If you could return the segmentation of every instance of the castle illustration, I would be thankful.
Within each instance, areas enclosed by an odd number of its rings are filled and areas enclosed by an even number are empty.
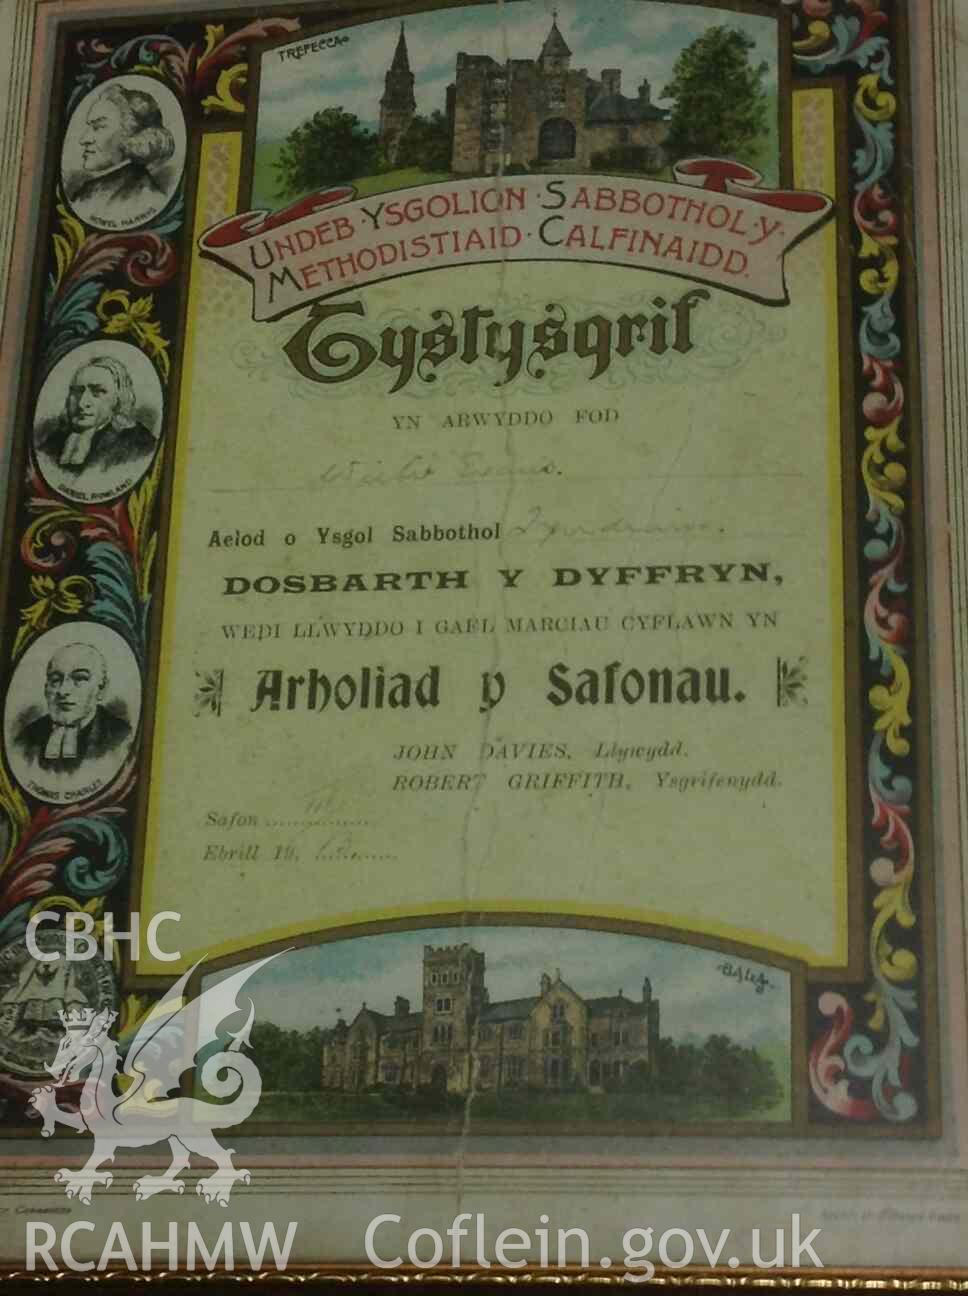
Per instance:
[[[653,998],[650,981],[644,977],[640,999],[627,998],[622,989],[609,997],[583,998],[556,973],[542,974],[537,995],[491,1003],[485,983],[485,955],[465,943],[453,947],[424,946],[422,1008],[412,1013],[409,999],[397,995],[392,1015],[363,1005],[349,1024],[343,1019],[323,1033],[321,1077],[323,1088],[353,1091],[386,1085],[413,1089],[422,1085],[461,1094],[476,1089],[533,1088],[543,1089],[580,1088],[596,1089],[621,1081],[635,1063],[651,1076],[655,1071],[659,1031],[659,1001]]]
[[[498,61],[487,55],[457,53],[455,81],[447,88],[446,113],[452,140],[451,170],[457,174],[482,175],[511,167],[582,171],[596,165],[595,159],[619,150],[642,171],[658,169],[667,161],[664,146],[669,130],[669,112],[652,104],[650,83],[643,78],[634,97],[623,95],[621,69],[603,69],[597,81],[584,69],[571,68],[572,53],[554,18],[538,58]],[[403,23],[380,103],[379,133],[384,150],[392,163],[401,138],[415,116],[414,76],[411,67]]]

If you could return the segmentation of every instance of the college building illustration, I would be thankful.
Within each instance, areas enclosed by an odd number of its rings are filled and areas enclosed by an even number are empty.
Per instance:
[[[663,146],[669,131],[669,112],[652,104],[649,80],[642,78],[633,97],[623,94],[621,69],[604,68],[596,81],[586,70],[571,68],[572,53],[554,19],[537,59],[510,58],[502,63],[485,54],[457,53],[455,81],[447,88],[446,111],[452,138],[451,170],[457,174],[480,175],[511,167],[578,171],[607,164],[609,154],[622,149],[627,165],[632,161],[642,170],[660,169],[666,159]],[[415,114],[414,76],[411,67],[403,23],[379,107],[379,135],[390,160]]]
[[[397,995],[393,1013],[381,1013],[364,1004],[350,1024],[340,1017],[337,1025],[323,1033],[321,1079],[323,1088],[353,1091],[388,1085],[414,1089],[422,1085],[461,1094],[476,1089],[531,1088],[599,1088],[621,1082],[634,1064],[654,1075],[659,1034],[659,1001],[652,996],[650,980],[644,977],[639,998],[627,997],[621,988],[614,996],[583,998],[556,973],[541,975],[537,995],[491,1003],[485,983],[485,955],[465,943],[453,947],[424,946],[421,1009],[413,1013],[409,999]]]

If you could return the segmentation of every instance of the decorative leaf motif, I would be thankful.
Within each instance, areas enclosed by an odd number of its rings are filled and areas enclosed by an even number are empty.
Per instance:
[[[30,823],[30,815],[25,800],[9,774],[5,761],[0,756],[0,807],[10,826],[11,839],[3,861],[0,865],[0,877],[4,874],[11,859],[15,856],[20,839]]]
[[[25,901],[10,910],[0,918],[0,943],[5,944],[19,936],[26,930],[29,912],[31,907],[30,901]]]
[[[164,68],[156,64],[142,63],[138,63],[131,69],[133,72],[152,77],[163,82],[167,79]]]
[[[139,593],[143,603],[147,606],[151,592],[151,577],[157,548],[158,532],[152,532],[144,548],[139,583]]]
[[[224,40],[225,34],[225,29],[224,24],[206,24],[205,31],[205,40],[201,58],[203,60],[209,57],[220,43]]]
[[[70,826],[75,837],[79,837],[85,852],[73,855],[64,868],[64,880],[81,896],[97,896],[110,890],[126,872],[128,861],[128,848],[125,835],[117,824],[107,818],[75,819]]]
[[[854,102],[858,112],[870,122],[892,122],[896,114],[897,102],[894,95],[881,87],[880,79],[875,73],[860,76]]]
[[[898,434],[899,418],[882,428],[866,427],[865,435],[868,445],[862,458],[862,475],[872,507],[876,512],[877,505],[882,505],[898,517],[904,513],[904,500],[900,493],[907,481],[906,467],[888,456],[903,452],[904,446]]]
[[[28,502],[28,511],[39,514],[28,527],[21,539],[20,550],[22,558],[31,571],[58,573],[74,559],[81,540],[103,539],[109,542],[123,544],[123,539],[115,518],[109,510],[92,510],[85,511],[49,498],[35,498]]]
[[[62,202],[57,204],[56,210],[60,218],[61,233],[53,235],[52,240],[57,268],[55,286],[59,286],[77,257],[86,237],[83,225],[70,213]]]
[[[127,505],[134,539],[134,547],[138,562],[138,576],[137,583],[139,596],[143,603],[150,597],[150,578],[157,542],[157,534],[149,532],[149,524],[162,470],[162,457],[159,453],[150,472],[141,485],[131,495]]]
[[[247,83],[247,64],[239,63],[219,73],[216,84],[216,94],[203,97],[202,106],[206,113],[221,111],[240,115],[245,112],[245,103],[235,95]]]
[[[170,374],[169,343],[162,335],[160,323],[151,319],[154,303],[153,295],[147,294],[132,301],[129,292],[123,289],[105,290],[101,295],[97,305],[96,312],[106,334],[117,336],[132,332],[138,344],[152,358],[163,379],[166,383]]]
[[[831,30],[829,24],[821,20],[808,24],[807,35],[794,42],[794,48],[799,55],[806,55],[819,51],[827,46],[831,38]]]
[[[245,109],[230,93],[232,85],[241,84],[237,75],[233,76],[211,96],[212,82],[228,64],[245,69],[246,46],[250,42],[300,30],[300,20],[288,18],[266,18],[250,21],[227,35],[224,24],[206,24],[203,42],[186,47],[165,32],[144,35],[125,42],[115,49],[98,41],[79,42],[79,50],[85,63],[85,71],[78,79],[71,97],[70,107],[92,86],[118,73],[135,71],[165,79],[182,99],[194,98],[206,105],[206,111],[222,110],[237,114]]]
[[[885,652],[893,678],[888,685],[876,685],[869,691],[869,699],[874,710],[879,713],[874,726],[876,731],[884,733],[889,750],[896,756],[906,756],[910,750],[910,744],[902,735],[902,730],[909,727],[912,723],[909,707],[911,688],[910,672],[904,660],[897,651],[889,646],[885,646]]]
[[[143,662],[145,649],[137,586],[130,558],[116,546],[101,542],[90,545],[87,554],[87,567],[97,595],[89,607],[89,615],[117,629],[133,649],[139,661]]]
[[[80,575],[70,575],[56,582],[52,576],[39,574],[30,577],[30,592],[36,601],[20,611],[21,622],[12,650],[12,657],[16,659],[36,635],[49,628],[53,615],[57,613],[69,617],[76,616],[93,597],[94,591],[90,581]]]

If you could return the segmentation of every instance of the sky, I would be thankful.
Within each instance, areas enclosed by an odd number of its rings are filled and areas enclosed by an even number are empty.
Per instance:
[[[654,101],[659,103],[679,51],[710,27],[723,24],[740,28],[757,41],[751,57],[768,62],[768,85],[776,85],[777,25],[775,19],[661,0],[516,0],[512,3],[474,6],[407,17],[406,31],[418,113],[426,115],[445,106],[446,86],[453,81],[457,51],[490,55],[496,59],[537,57],[557,8],[559,28],[572,51],[572,68],[586,67],[596,79],[604,67],[621,68],[623,93],[634,95],[643,76],[651,81]],[[389,67],[399,34],[399,21],[393,18],[349,29],[351,43],[283,61],[273,50],[262,61],[258,140],[278,140],[320,108],[335,105],[355,114],[366,126],[376,127],[385,71]]]
[[[350,1022],[365,1000],[371,1008],[391,1014],[397,994],[409,998],[413,1012],[420,1008],[423,945],[452,945],[467,941],[486,956],[485,982],[492,1001],[538,994],[540,974],[560,969],[562,978],[583,998],[623,993],[633,999],[641,999],[643,976],[650,977],[653,995],[660,1000],[660,1034],[681,1040],[723,1030],[739,1043],[789,1042],[789,977],[784,971],[733,958],[732,964],[764,973],[772,985],[759,994],[752,985],[728,978],[718,969],[726,957],[718,952],[650,938],[572,929],[504,926],[422,930],[349,939],[295,949],[277,958],[246,984],[243,994],[252,996],[257,1018],[287,1028],[332,1027],[340,1011]]]

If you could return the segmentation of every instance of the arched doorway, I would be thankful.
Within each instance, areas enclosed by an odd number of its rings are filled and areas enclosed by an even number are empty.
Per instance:
[[[576,150],[576,130],[574,124],[565,118],[550,118],[542,124],[539,134],[539,161],[560,161],[574,158]]]
[[[431,1076],[431,1087],[435,1090],[441,1092],[445,1092],[447,1087],[447,1069],[444,1064],[439,1063],[432,1067]]]

